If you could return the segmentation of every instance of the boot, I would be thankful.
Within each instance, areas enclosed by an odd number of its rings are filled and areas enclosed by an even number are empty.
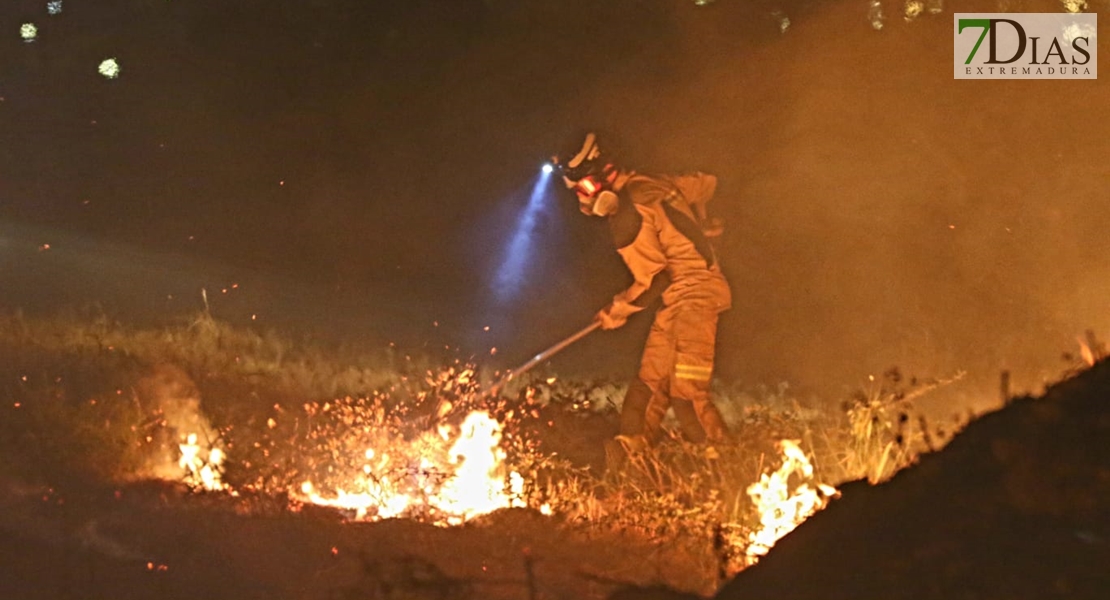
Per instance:
[[[627,469],[630,461],[630,457],[647,451],[650,446],[646,436],[640,435],[631,436],[619,435],[614,438],[605,441],[606,465],[607,474],[619,475],[624,473]]]
[[[620,417],[620,434],[624,436],[641,435],[645,434],[648,428],[647,417],[647,411],[652,398],[653,392],[639,377],[633,379],[630,383],[623,402]]]
[[[684,436],[688,441],[696,444],[700,444],[705,442],[707,438],[707,433],[700,420],[692,402],[687,400],[675,399],[672,402],[672,407]]]
[[[700,409],[698,412],[698,419],[704,430],[706,435],[707,441],[712,444],[717,444],[727,442],[729,438],[729,434],[727,426],[717,406],[710,401],[706,401],[700,407],[695,405],[695,409]]]

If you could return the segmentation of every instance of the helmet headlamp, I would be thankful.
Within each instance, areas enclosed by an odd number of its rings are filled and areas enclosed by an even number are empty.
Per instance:
[[[615,169],[608,154],[603,157],[596,134],[590,132],[576,145],[554,158],[552,162],[562,177],[567,188],[574,191],[578,198],[580,210],[586,214],[595,214],[594,209],[598,199],[610,186],[610,180]]]

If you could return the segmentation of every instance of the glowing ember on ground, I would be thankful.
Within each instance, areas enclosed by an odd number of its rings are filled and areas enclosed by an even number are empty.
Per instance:
[[[760,527],[749,535],[747,553],[748,558],[753,563],[768,552],[778,540],[792,531],[810,516],[825,507],[830,497],[839,493],[831,486],[813,482],[814,476],[813,467],[806,455],[794,440],[782,440],[779,444],[784,454],[782,466],[775,472],[761,475],[760,481],[749,486],[747,492],[760,514]]]
[[[454,525],[498,509],[524,505],[521,495],[524,483],[522,477],[505,466],[505,453],[500,447],[502,426],[486,412],[469,413],[457,431],[442,425],[437,433],[426,433],[408,445],[394,443],[394,454],[367,449],[363,454],[366,460],[357,473],[330,479],[342,482],[331,487],[332,492],[321,492],[313,481],[304,481],[296,498],[304,502],[354,511],[356,518],[373,520],[404,516],[422,515],[437,524]]]
[[[310,505],[339,509],[352,519],[371,521],[405,517],[443,526],[458,525],[500,509],[519,507],[601,523],[610,512],[597,508],[610,497],[595,497],[597,481],[554,459],[555,453],[542,452],[534,428],[554,422],[548,416],[539,419],[537,389],[530,386],[515,400],[482,394],[472,369],[453,367],[437,372],[427,371],[411,389],[398,386],[362,397],[346,397],[302,404],[303,412],[273,405],[274,415],[260,416],[254,429],[218,430],[179,424],[174,431],[202,431],[181,439],[175,477],[198,489],[261,493],[288,498],[293,511]],[[816,483],[812,464],[796,442],[782,441],[783,466],[746,488],[760,522],[750,534],[739,522],[727,524],[737,535],[727,540],[744,555],[739,568],[753,563],[781,538],[824,505],[836,489]],[[643,512],[645,524],[656,516],[651,496],[644,494],[642,507],[624,507]],[[234,458],[235,491],[223,481],[223,463]],[[562,409],[574,413],[589,400],[564,398]],[[561,473],[566,468],[567,480],[541,482],[539,473]],[[201,438],[222,440],[220,448],[206,449],[197,441]],[[224,456],[223,446],[234,450],[232,458]],[[724,458],[714,454],[712,469]],[[622,491],[611,498],[628,498]],[[625,481],[606,483],[625,487]]]

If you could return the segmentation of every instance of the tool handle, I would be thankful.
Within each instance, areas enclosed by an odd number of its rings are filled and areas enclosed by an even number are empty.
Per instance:
[[[513,378],[526,372],[541,362],[546,360],[558,352],[589,334],[601,326],[601,321],[594,321],[591,324],[545,350],[537,354],[527,362],[518,367],[507,372],[494,389],[498,389],[504,384]]]
[[[517,368],[508,371],[489,389],[480,396],[483,398],[496,397],[504,385],[516,376],[521,375],[558,352],[589,334],[601,325],[601,321],[594,321],[588,326],[584,328],[536,355],[527,362]],[[428,426],[430,427],[453,409],[453,405],[444,398],[440,396],[435,408],[428,418]]]

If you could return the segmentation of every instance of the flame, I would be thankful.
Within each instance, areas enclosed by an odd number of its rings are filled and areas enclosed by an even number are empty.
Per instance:
[[[525,478],[510,469],[502,442],[504,425],[487,411],[455,412],[457,405],[473,397],[473,369],[452,367],[436,373],[429,371],[424,381],[436,394],[417,393],[415,404],[392,404],[387,393],[375,393],[371,398],[344,398],[322,403],[305,403],[303,420],[293,419],[292,426],[298,429],[290,439],[285,423],[273,417],[267,418],[259,439],[246,447],[254,449],[255,458],[237,459],[249,470],[253,460],[265,461],[279,469],[279,457],[271,455],[277,435],[296,444],[299,451],[285,466],[289,478],[278,475],[272,481],[244,482],[244,488],[253,491],[280,491],[292,499],[291,508],[312,504],[342,509],[358,520],[376,520],[399,517],[415,518],[441,525],[456,525],[501,508],[525,507]],[[197,489],[222,490],[236,496],[237,492],[222,481],[224,454],[219,447],[206,450],[197,440],[212,435],[191,433],[179,440],[176,478]],[[430,420],[439,426],[429,429],[409,412],[427,402],[435,402]],[[456,426],[442,422],[453,414],[466,415]]]
[[[448,522],[454,524],[482,514],[513,505],[503,473],[505,453],[499,446],[501,438],[501,424],[484,412],[473,412],[467,416],[462,425],[460,435],[449,450],[449,463],[457,466],[454,474],[431,499],[434,506],[448,516]],[[517,473],[515,478],[509,476],[515,485],[524,486],[521,478]]]
[[[1097,361],[1095,351],[1092,347],[1092,344],[1088,344],[1087,341],[1082,338],[1077,338],[1080,348],[1080,355],[1084,363],[1088,366],[1093,366]]]
[[[186,481],[209,491],[226,490],[227,486],[222,481],[222,466],[225,456],[222,450],[217,447],[209,448],[206,452],[198,443],[198,437],[196,433],[189,433],[186,437],[185,443],[178,444],[181,454],[178,462],[179,466],[186,471]]]
[[[524,482],[522,475],[505,468],[506,453],[501,448],[502,425],[486,412],[474,411],[466,417],[457,431],[442,425],[436,433],[427,433],[411,445],[419,458],[406,458],[369,448],[364,453],[366,460],[357,474],[341,485],[333,486],[333,493],[322,493],[312,481],[303,482],[297,499],[307,503],[353,511],[356,518],[376,520],[424,513],[434,524],[455,525],[502,508],[525,506],[522,497]],[[403,456],[405,448],[397,448]]]
[[[546,516],[557,512],[542,486],[511,469],[506,447],[533,453],[538,447],[520,436],[514,417],[523,413],[497,402],[466,414],[458,409],[474,402],[473,370],[452,368],[438,373],[428,372],[424,382],[434,390],[417,393],[414,404],[397,403],[385,392],[357,398],[338,398],[328,402],[304,404],[304,415],[287,420],[268,417],[260,428],[261,440],[246,444],[248,456],[237,458],[248,470],[260,460],[282,470],[269,481],[245,482],[242,489],[288,495],[291,509],[312,505],[340,509],[356,520],[412,518],[443,526],[458,525],[503,508],[528,507],[526,499],[540,489],[534,508]],[[785,535],[825,505],[836,489],[815,482],[813,465],[795,441],[783,440],[779,445],[783,454],[782,466],[746,489],[759,515],[759,525],[749,533],[742,533],[738,524],[728,543],[744,549],[744,560],[751,565]],[[206,449],[197,442],[200,435],[190,432],[180,444],[179,473],[184,470],[186,482],[195,487],[237,494],[222,479],[225,456],[220,447]],[[271,453],[275,438],[295,449],[294,455]],[[523,462],[524,473],[532,463]],[[534,402],[529,389],[528,403]]]
[[[834,487],[818,483],[810,484],[814,479],[813,465],[795,440],[782,440],[778,443],[783,453],[783,464],[776,472],[761,475],[760,481],[749,486],[747,491],[760,515],[760,526],[749,535],[746,554],[752,564],[771,549],[778,540],[792,531],[809,517],[825,507],[829,498],[839,493]],[[791,489],[792,475],[797,484]]]

